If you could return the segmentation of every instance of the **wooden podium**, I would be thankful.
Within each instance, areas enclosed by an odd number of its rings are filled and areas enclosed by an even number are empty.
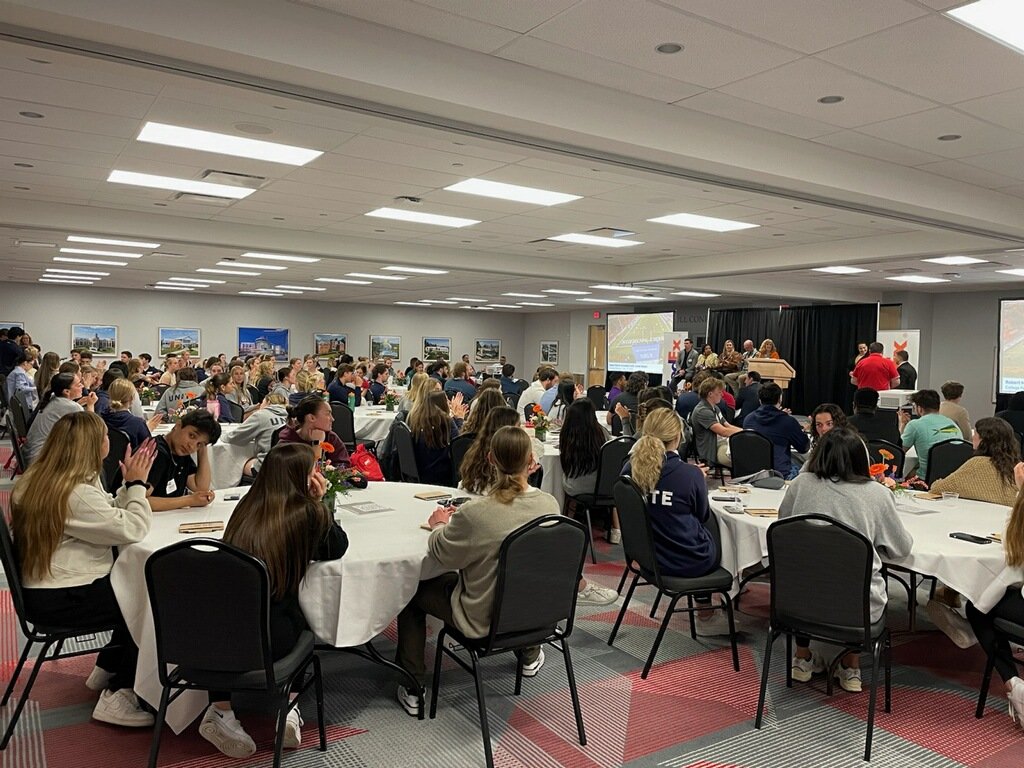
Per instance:
[[[747,371],[757,371],[764,380],[772,380],[784,390],[788,388],[789,382],[795,378],[795,369],[786,361],[781,359],[761,358],[755,358],[748,359]]]

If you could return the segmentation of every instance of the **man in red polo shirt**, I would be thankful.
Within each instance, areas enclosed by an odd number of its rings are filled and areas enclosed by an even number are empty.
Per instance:
[[[884,346],[878,342],[872,342],[868,348],[869,354],[860,360],[856,365],[850,376],[852,383],[859,388],[869,388],[882,391],[896,387],[899,383],[899,374],[892,360],[883,356]]]

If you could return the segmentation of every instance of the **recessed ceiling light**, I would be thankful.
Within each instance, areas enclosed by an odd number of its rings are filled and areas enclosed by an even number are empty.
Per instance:
[[[314,291],[319,292],[326,291],[327,288],[306,286],[282,284],[280,284],[275,287],[281,289],[293,289],[303,291]]]
[[[951,282],[948,279],[923,275],[902,275],[898,276],[885,277],[886,280],[896,281],[919,284],[927,284]]]
[[[398,301],[393,303],[396,305],[410,306],[421,307],[424,305],[416,302],[405,301]]]
[[[587,291],[582,291],[566,289],[544,289],[543,292],[545,293],[567,295],[590,295],[591,292]]]
[[[458,303],[457,301],[443,300],[425,299],[421,299],[418,303],[425,304],[435,304],[454,305]]]
[[[609,303],[617,303],[616,300],[612,300],[591,298],[584,298],[575,300],[579,302],[594,303],[600,303],[604,304]]]
[[[940,135],[936,140],[943,141],[954,141],[958,140],[962,138],[962,136],[958,134],[946,134],[944,135]]]
[[[663,43],[656,46],[655,50],[659,53],[666,54],[673,54],[681,52],[684,48],[683,44],[674,43]]]
[[[65,239],[69,242],[119,246],[149,250],[159,248],[161,244],[157,243],[116,239],[91,237],[85,236],[70,235]]]
[[[449,299],[457,302],[478,303],[487,303],[487,300],[474,298],[452,297],[446,297]]]
[[[266,288],[258,288],[254,290],[261,293],[268,293],[282,295],[280,294],[302,295],[303,292],[299,290],[288,290],[276,288],[272,289]]]
[[[127,266],[127,262],[123,262],[104,260],[90,259],[67,257],[58,257],[53,258],[53,262],[84,264],[102,266],[118,266],[122,267]]]
[[[828,105],[832,104],[841,103],[846,99],[842,96],[836,95],[830,95],[828,96],[824,96],[816,100],[820,103]]]
[[[223,280],[207,278],[203,279],[198,279],[178,277],[169,277],[168,281],[196,284],[206,286],[210,284],[224,284],[227,282]]]
[[[517,305],[494,304],[493,303],[488,305],[490,308],[513,309],[517,309],[521,308]]]
[[[394,266],[387,266],[382,269],[388,271],[404,272],[409,273],[416,274],[437,275],[448,274],[448,270],[444,270],[416,267]]]
[[[530,298],[546,298],[544,294],[525,293],[519,292],[508,292],[501,295],[511,297]]]
[[[647,222],[666,224],[683,227],[719,232],[724,232],[755,228],[760,225],[724,219],[687,213],[679,213],[648,219]]]
[[[246,252],[241,255],[242,258],[247,258],[263,260],[292,262],[301,263],[316,263],[322,260],[318,258],[259,252]]]
[[[39,278],[37,282],[45,283],[71,285],[93,285],[93,283],[88,281],[67,279],[63,280],[55,278]]]
[[[930,258],[924,259],[921,261],[953,266],[962,266],[989,262],[987,260],[966,256],[946,256],[944,257]]]
[[[275,271],[282,271],[288,269],[286,267],[275,265],[258,264],[252,263],[247,263],[236,261],[219,261],[215,265],[226,267],[237,267],[245,269],[257,269]]]
[[[626,285],[604,284],[597,284],[588,286],[595,289],[616,291],[629,290],[631,289],[631,286]]]
[[[641,241],[637,241],[620,238],[595,236],[582,233],[572,233],[546,238],[548,240],[578,244],[616,248],[628,247],[645,244]]]
[[[44,118],[44,115],[40,113],[29,111],[22,111],[17,114],[23,117],[33,119],[40,119]]]
[[[547,206],[556,205],[581,199],[580,196],[535,188],[474,178],[457,183],[444,188],[449,191]]]
[[[525,302],[518,302],[519,306],[544,307],[552,307],[556,305],[549,303]]]
[[[398,220],[416,223],[429,224],[446,227],[459,228],[479,224],[480,220],[440,215],[408,210],[383,207],[366,213],[365,216]]]
[[[1007,269],[1005,270],[997,270],[998,273],[1004,274],[1017,277],[1024,277],[1024,269]]]
[[[137,137],[138,141],[185,148],[296,166],[302,166],[322,155],[321,151],[272,142],[239,137],[221,133],[188,128],[147,121]]]
[[[252,291],[239,291],[238,294],[241,295],[255,296],[266,297],[280,297],[284,295],[280,293],[263,291],[262,292]]]
[[[635,295],[624,295],[619,298],[626,299],[638,300],[655,301],[663,301],[667,299],[664,297],[645,295],[641,295],[637,294]]]
[[[142,258],[143,254],[139,253],[123,252],[62,247],[58,250],[62,253],[97,256],[106,256],[135,259]]]
[[[369,273],[360,273],[346,273],[347,276],[352,277],[374,279],[393,281],[399,281],[408,279],[407,277],[394,275],[384,275]]]
[[[244,199],[256,191],[255,189],[186,179],[118,170],[113,170],[108,177],[108,182],[197,194],[207,196],[237,199]]]
[[[261,274],[260,272],[247,271],[223,269],[204,268],[200,268],[195,271],[201,273],[220,274],[240,276],[257,276]]]
[[[45,273],[55,273],[73,275],[96,276],[109,276],[110,272],[108,272],[73,270],[54,268],[46,268]]]
[[[1024,53],[1024,8],[1018,0],[979,0],[945,12],[950,17],[984,35],[994,39],[1020,53]]]
[[[681,291],[677,292],[673,292],[672,295],[688,297],[703,298],[719,297],[721,294],[695,291]]]
[[[332,278],[320,277],[315,279],[315,281],[341,284],[358,285],[368,285],[372,284],[371,281],[361,280],[356,280],[337,278]]]
[[[833,274],[846,275],[868,272],[868,269],[864,268],[849,266],[828,266],[830,267],[814,268],[811,270],[813,271]]]

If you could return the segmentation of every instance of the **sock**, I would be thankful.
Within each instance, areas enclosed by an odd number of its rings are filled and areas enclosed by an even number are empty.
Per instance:
[[[222,709],[211,703],[210,709],[224,720],[229,722],[235,718],[235,716],[232,708]]]

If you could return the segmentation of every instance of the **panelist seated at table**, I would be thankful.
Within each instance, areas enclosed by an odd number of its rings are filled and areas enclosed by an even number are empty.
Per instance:
[[[527,480],[533,452],[529,435],[519,427],[502,427],[492,438],[489,458],[495,469],[495,481],[486,496],[472,500],[459,507],[438,507],[427,520],[432,532],[427,542],[428,552],[440,567],[451,572],[421,583],[414,597],[398,616],[398,645],[395,660],[422,685],[426,682],[425,648],[426,640],[426,615],[430,614],[451,625],[470,638],[485,638],[490,630],[500,547],[510,533],[541,516],[560,514],[558,502],[550,495],[530,486]],[[524,677],[535,677],[545,660],[540,647],[516,652],[522,662]],[[397,692],[399,702],[410,715],[419,715],[419,702],[415,693],[400,685]]]
[[[136,453],[128,452],[122,464],[124,483],[114,499],[101,487],[102,463],[109,450],[106,426],[98,415],[81,411],[63,416],[54,427],[40,455],[15,486],[11,508],[12,527],[24,589],[25,611],[29,622],[58,627],[92,629],[105,625],[114,628],[110,642],[100,652],[85,686],[101,693],[92,715],[94,719],[121,726],[142,727],[153,725],[153,715],[141,708],[133,690],[138,652],[120,611],[110,580],[114,548],[143,540],[151,527],[152,513],[146,494],[146,480],[155,457],[155,442],[145,441]]]
[[[1007,422],[995,417],[987,417],[978,420],[973,431],[972,440],[976,454],[948,476],[937,480],[931,485],[931,490],[938,493],[955,491],[961,498],[972,499],[1012,507],[1019,491],[1014,476],[1014,467],[1021,461],[1020,440]]]
[[[342,439],[333,430],[333,416],[330,405],[317,396],[312,395],[305,398],[297,405],[287,409],[288,423],[279,434],[279,443],[301,443],[317,446],[318,458],[321,444],[330,444],[329,461],[334,467],[347,468],[350,463],[350,456]]]
[[[270,450],[273,433],[287,425],[288,414],[284,398],[278,394],[270,394],[258,408],[238,428],[223,434],[223,441],[228,444],[240,446],[252,445],[256,455],[245,462],[242,472],[243,476],[241,484],[249,484],[258,471],[263,460]]]
[[[452,468],[449,448],[452,440],[460,434],[467,409],[459,392],[450,402],[443,392],[435,392],[419,397],[406,419],[413,438],[413,445],[420,482],[435,485],[452,485]]]
[[[279,444],[267,454],[262,470],[251,488],[232,513],[223,537],[224,541],[263,560],[268,571],[271,602],[269,616],[271,654],[274,661],[282,659],[293,650],[301,634],[310,629],[299,604],[299,589],[311,561],[337,560],[344,555],[348,547],[348,538],[322,500],[328,484],[317,468],[315,451],[311,446],[299,444]],[[256,745],[233,713],[229,692],[210,691],[210,703],[198,728],[200,735],[230,757],[246,757],[256,752]],[[287,713],[283,745],[288,748],[300,747],[302,720],[297,706]]]
[[[216,443],[221,434],[221,427],[211,414],[204,410],[193,410],[182,416],[169,433],[156,438],[156,458],[151,469],[148,480],[150,487],[150,505],[154,511],[164,511],[190,507],[202,507],[210,503],[214,497],[211,487],[211,468],[207,446]]]
[[[887,487],[870,479],[868,451],[859,434],[849,428],[833,428],[820,438],[805,467],[788,488],[779,508],[778,519],[805,514],[822,514],[848,526],[864,535],[874,546],[870,595],[870,620],[876,623],[884,615],[887,599],[886,583],[881,574],[882,563],[877,550],[883,549],[889,558],[902,558],[910,553],[914,541],[897,514],[893,493]],[[824,659],[810,650],[808,638],[797,636],[792,668],[793,679],[804,683],[825,670]],[[844,691],[858,692],[862,689],[858,655],[852,652],[845,655],[835,670],[835,675]],[[807,590],[815,589],[813,584],[807,584]]]

